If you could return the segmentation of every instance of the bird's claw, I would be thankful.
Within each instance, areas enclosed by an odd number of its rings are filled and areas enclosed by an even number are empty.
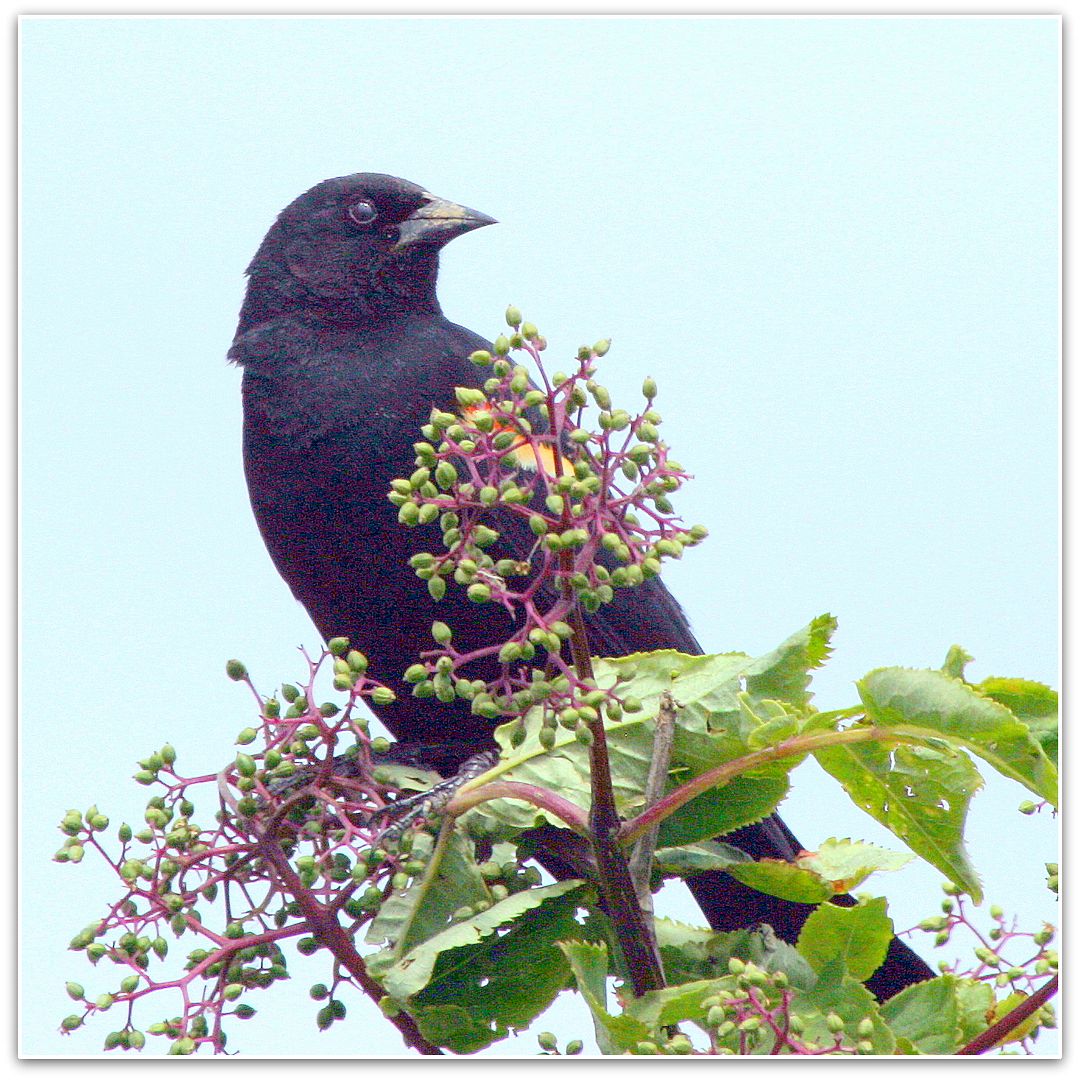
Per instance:
[[[399,837],[418,820],[436,815],[441,812],[464,785],[490,769],[498,761],[499,753],[493,749],[474,754],[464,762],[455,775],[436,784],[428,790],[396,800],[374,811],[368,818],[369,824],[383,817],[391,819],[393,823],[386,829],[386,835],[391,838]]]

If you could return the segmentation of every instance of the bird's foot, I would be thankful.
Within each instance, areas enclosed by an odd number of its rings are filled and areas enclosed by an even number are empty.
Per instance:
[[[439,814],[464,785],[492,768],[499,758],[498,750],[487,750],[473,755],[464,761],[455,775],[439,782],[429,789],[411,796],[400,798],[373,812],[368,818],[369,824],[384,817],[392,823],[385,832],[388,838],[397,838],[417,821]]]

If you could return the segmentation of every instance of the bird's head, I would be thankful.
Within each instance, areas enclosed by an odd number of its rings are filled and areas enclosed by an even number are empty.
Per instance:
[[[438,310],[434,291],[439,249],[454,237],[495,222],[489,216],[435,196],[416,184],[384,174],[358,173],[324,181],[297,198],[280,213],[248,268],[250,280],[244,315],[248,324],[286,312],[297,301],[345,319],[375,317],[419,310]]]

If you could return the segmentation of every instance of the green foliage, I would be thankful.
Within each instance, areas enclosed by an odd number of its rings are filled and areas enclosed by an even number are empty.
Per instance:
[[[805,853],[792,862],[768,859],[756,861],[738,848],[714,841],[707,841],[676,847],[658,849],[655,855],[656,867],[668,876],[687,876],[712,870],[724,870],[743,883],[762,892],[798,903],[817,904],[855,888],[875,871],[899,869],[910,860],[910,856],[885,850],[868,843],[831,839],[823,842],[819,851]]]
[[[892,921],[887,917],[885,900],[878,897],[849,908],[823,903],[809,917],[799,934],[798,950],[819,974],[839,961],[847,973],[860,981],[868,979],[883,961],[894,932]]]
[[[369,945],[389,942],[394,956],[406,955],[416,944],[430,940],[453,921],[454,913],[466,907],[490,906],[493,901],[490,889],[479,870],[471,847],[462,836],[450,834],[434,863],[427,863],[434,841],[428,833],[417,833],[412,850],[413,858],[426,862],[427,870],[402,891],[396,891],[383,904],[365,936]]]
[[[980,896],[981,887],[963,844],[965,821],[971,798],[984,782],[968,756],[943,744],[933,748],[917,744],[892,746],[875,742],[825,749],[816,753],[817,762],[840,783],[855,804],[883,825],[947,877]]]
[[[827,653],[827,638],[836,622],[825,615],[764,656],[755,658],[739,653],[694,657],[669,650],[599,661],[593,666],[598,687],[616,689],[621,698],[639,698],[644,708],[609,727],[608,740],[618,809],[628,815],[641,806],[643,784],[651,761],[655,717],[661,693],[671,690],[680,706],[672,765],[673,784],[735,759],[772,737],[787,735],[800,716],[798,710],[809,708],[809,672]],[[692,843],[760,820],[774,810],[789,788],[786,775],[792,763],[772,764],[732,780],[722,791],[703,794],[663,824],[660,842],[665,847]],[[588,752],[567,729],[559,729],[550,749],[541,744],[542,717],[537,709],[525,716],[525,738],[514,747],[515,724],[497,729],[496,738],[505,751],[497,771],[502,777],[552,788],[581,807],[587,807],[590,793]],[[489,827],[527,828],[546,816],[532,808],[499,800],[473,812]],[[787,701],[765,695],[787,693]]]
[[[557,945],[582,930],[574,917],[581,900],[581,882],[571,881],[518,893],[477,916],[467,919],[415,948],[386,971],[382,979],[388,991],[406,1007],[428,1039],[456,1053],[472,1053],[507,1035],[510,1028],[522,1029],[543,1013],[567,982],[568,967]]]
[[[912,850],[978,899],[982,889],[963,845],[963,832],[970,800],[983,783],[972,754],[1047,801],[1056,802],[1057,768],[1027,724],[1005,705],[959,679],[937,670],[876,669],[858,683],[862,706],[820,714],[811,703],[809,672],[826,657],[834,620],[824,615],[761,658],[733,653],[693,657],[667,651],[599,661],[595,667],[598,686],[641,701],[644,709],[608,727],[614,788],[621,812],[628,817],[641,807],[641,793],[651,757],[659,695],[670,690],[679,706],[669,789],[758,753],[755,764],[676,808],[661,824],[662,868],[690,873],[714,866],[774,895],[811,902],[825,898],[827,886],[812,880],[822,867],[750,867],[703,863],[711,837],[762,819],[774,810],[789,788],[788,773],[811,752],[860,808],[889,829]],[[590,798],[588,751],[569,730],[559,729],[545,747],[538,709],[525,716],[523,739],[520,725],[509,725],[496,732],[504,751],[498,775],[555,790],[584,811]],[[496,799],[471,812],[474,825],[495,831],[526,828],[545,819],[558,825],[555,815],[521,802]],[[1052,692],[1027,681],[1011,700],[1023,709],[1037,710],[1042,732],[1050,731],[1047,708]],[[851,868],[824,872],[824,877],[852,889],[867,876]],[[792,753],[761,760],[760,751],[787,746]]]
[[[614,787],[626,830],[633,830],[653,750],[656,716],[665,691],[677,701],[677,725],[662,812],[653,881],[721,869],[761,892],[816,906],[794,947],[764,929],[722,934],[661,919],[654,926],[668,987],[634,998],[622,990],[612,1003],[609,980],[626,975],[593,889],[580,879],[542,886],[519,869],[514,845],[521,832],[541,822],[565,827],[561,805],[527,793],[552,791],[585,815],[590,795],[588,751],[571,726],[556,726],[551,750],[544,748],[538,708],[497,732],[502,759],[466,789],[475,800],[493,782],[514,781],[524,794],[481,801],[439,832],[411,831],[398,850],[345,852],[315,808],[293,814],[297,841],[336,853],[320,860],[294,846],[292,861],[304,889],[358,889],[346,906],[368,946],[362,964],[382,990],[386,1016],[408,1016],[422,1038],[456,1053],[471,1053],[531,1024],[569,984],[578,989],[593,1015],[601,1047],[612,1053],[683,1055],[706,1045],[721,1053],[952,1054],[1029,993],[1030,980],[1056,971],[1051,929],[1033,934],[1035,960],[1015,966],[980,946],[974,978],[948,973],[879,1005],[862,985],[879,966],[895,930],[880,898],[847,909],[826,902],[912,857],[849,839],[831,839],[791,863],[753,858],[710,837],[770,814],[787,792],[790,772],[812,754],[860,807],[950,878],[949,896],[979,895],[978,880],[962,846],[966,807],[981,784],[976,758],[1046,801],[1056,802],[1056,694],[1026,680],[963,681],[966,654],[955,650],[943,671],[879,668],[858,682],[859,705],[821,713],[812,704],[810,673],[827,657],[834,619],[816,619],[761,658],[739,653],[692,657],[668,651],[595,661],[596,693],[615,693],[627,706],[606,725]],[[116,870],[128,888],[156,898],[140,922],[132,902],[117,909],[119,924],[151,927],[155,902],[179,936],[200,925],[219,891],[216,883],[194,894],[174,877],[189,858],[201,866],[215,839],[194,823],[193,781],[150,798],[141,833],[121,824]],[[240,913],[221,932],[230,945],[217,962],[212,948],[188,952],[188,969],[221,980],[222,1001],[238,1021],[255,1013],[239,996],[287,977],[286,955],[260,931],[267,919]],[[62,1030],[75,1033],[89,1017],[145,993],[155,964],[168,960],[167,939],[139,931],[105,941],[106,923],[93,923],[73,939],[72,948],[120,965],[119,985],[92,998],[74,981],[67,991],[86,1010],[63,1020]],[[264,722],[287,723],[290,734],[281,746],[304,758],[330,723],[354,723],[351,712],[320,706],[313,686],[281,688],[295,715],[278,722],[275,698],[264,701]],[[239,795],[277,776],[295,776],[287,755],[246,738],[230,769]],[[110,819],[95,806],[64,815],[58,860],[74,864],[105,838]],[[145,1029],[170,1038],[171,1053],[190,1054],[211,1036],[201,1015]],[[300,953],[326,949],[285,896],[274,925],[293,929]],[[403,793],[431,787],[433,774],[387,763],[374,771]],[[326,1027],[347,1018],[340,983],[319,986],[317,1024]],[[922,925],[944,943],[966,918],[959,898]],[[170,745],[139,762],[153,786],[175,776],[176,752]],[[109,1048],[140,1049],[146,1035],[130,1026],[106,1037]],[[246,795],[236,804],[250,830],[270,806]],[[1043,1006],[1011,1038],[1029,1037],[1053,1017]],[[494,842],[495,860],[477,863],[474,839]],[[1000,921],[989,937],[1001,943],[1018,935]]]
[[[684,782],[747,761],[746,772],[733,771],[718,791],[712,789],[678,806],[663,824],[654,866],[667,877],[720,869],[773,896],[820,905],[805,924],[796,950],[765,935],[724,935],[658,920],[655,929],[670,987],[610,1009],[605,981],[620,967],[602,940],[563,939],[558,942],[595,1022],[601,1044],[608,1052],[683,1053],[665,1030],[689,1022],[709,1030],[715,1046],[737,1052],[767,1053],[776,1047],[744,1010],[733,1031],[708,1028],[718,992],[735,993],[735,975],[715,975],[735,959],[749,962],[784,983],[771,1006],[794,1018],[799,1037],[787,1052],[826,1047],[856,1054],[953,1052],[970,1038],[988,987],[952,975],[907,992],[885,1013],[861,985],[882,963],[894,930],[882,899],[868,899],[850,909],[823,902],[860,885],[875,871],[897,869],[912,857],[850,840],[831,840],[790,864],[772,860],[754,861],[739,850],[703,837],[759,819],[774,808],[788,786],[787,773],[812,752],[861,807],[977,898],[979,884],[963,850],[963,825],[970,797],[982,783],[971,754],[1042,796],[1056,799],[1055,766],[1020,717],[984,691],[944,672],[879,669],[858,683],[862,705],[822,714],[811,705],[810,671],[826,657],[834,620],[823,616],[759,659],[736,653],[696,658],[667,651],[596,662],[597,686],[640,700],[643,708],[608,726],[613,778],[622,813],[630,818],[639,807],[661,693],[671,691],[679,706],[668,793],[677,793]],[[570,730],[559,729],[550,750],[541,745],[536,713],[525,716],[524,738],[509,725],[499,730],[503,758],[487,777],[554,789],[585,811],[589,797],[587,753]],[[503,835],[545,821],[560,824],[558,815],[517,799],[496,798],[468,812],[470,827]],[[920,1011],[939,998],[955,1021],[946,1034],[919,1031]],[[1045,719],[1050,695],[1027,682],[1011,702]]]
[[[993,1001],[993,993],[990,987],[946,975],[928,982],[909,987],[882,1005],[881,1012],[906,1053],[929,1054],[949,1054],[985,1027],[985,1016]],[[972,1030],[970,1023],[965,1031],[962,1021],[982,1012],[983,1022]]]
[[[978,692],[1004,706],[1027,727],[1032,736],[1038,741],[1043,751],[1056,768],[1058,761],[1058,693],[1049,687],[1029,680],[991,677],[974,686]]]
[[[606,946],[574,942],[562,944],[571,965],[576,983],[592,1014],[602,1048],[606,1053],[655,1054],[680,1054],[688,1052],[686,1035],[672,1032],[680,1025],[690,1025],[706,1035],[714,1050],[724,1053],[773,1054],[781,1051],[811,1053],[829,1049],[839,1052],[889,1054],[897,1040],[881,1018],[876,1001],[836,960],[815,977],[811,977],[796,985],[781,968],[771,969],[732,954],[720,976],[688,981],[623,1002],[621,1012],[609,1012],[603,975],[607,966]],[[739,939],[744,950],[752,938],[744,932],[737,935],[715,935],[719,938]]]
[[[965,682],[936,671],[915,671],[898,668],[882,668],[869,673],[857,685],[869,721],[915,739],[931,740],[939,736],[981,758],[1003,775],[1021,783],[1039,797],[1053,804],[1057,798],[1057,770],[1028,726],[1005,705],[985,696]],[[1028,705],[1034,694],[1019,697],[1021,705]]]

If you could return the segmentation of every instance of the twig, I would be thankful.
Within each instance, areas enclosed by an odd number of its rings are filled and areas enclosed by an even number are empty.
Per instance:
[[[339,923],[301,882],[278,843],[271,837],[261,833],[256,840],[256,847],[273,867],[281,882],[282,891],[292,895],[299,906],[314,936],[329,949],[368,996],[377,1004],[385,995],[385,991],[368,973],[363,958],[357,953],[350,936]],[[401,1033],[407,1045],[426,1055],[442,1055],[442,1050],[430,1042],[422,1035],[411,1016],[403,1011],[389,1018]]]
[[[650,991],[663,988],[665,984],[663,972],[654,948],[650,924],[638,901],[637,892],[618,838],[621,823],[615,804],[603,717],[599,716],[588,725],[593,737],[590,746],[590,775],[592,794],[589,817],[590,838],[597,864],[597,883],[627,966],[634,995],[639,997]],[[592,681],[593,674],[586,630],[577,604],[570,611],[572,656],[579,678]]]
[[[871,726],[850,729],[839,732],[822,732],[796,736],[774,745],[757,750],[706,771],[669,793],[651,807],[622,825],[619,840],[624,843],[636,840],[694,798],[708,790],[725,785],[736,777],[770,762],[801,756],[837,746],[877,741],[882,742],[901,742],[912,736],[890,728]]]
[[[674,738],[676,714],[675,703],[670,691],[664,691],[660,698],[652,750],[652,756],[644,790],[644,809],[648,809],[661,798],[667,779]],[[642,908],[651,912],[652,894],[649,885],[651,865],[660,824],[658,820],[650,829],[639,837],[632,850],[628,862]]]
[[[660,699],[655,725],[652,756],[644,790],[644,805],[647,809],[660,799],[666,785],[675,732],[676,709],[674,699],[669,691],[664,691]],[[662,971],[662,962],[653,922],[654,910],[651,883],[652,864],[660,825],[658,821],[651,829],[640,837],[634,845],[628,859],[628,867],[640,908],[645,913],[651,948]]]
[[[516,781],[495,780],[474,788],[463,787],[443,809],[449,817],[457,817],[476,806],[493,799],[506,798],[519,799],[559,817],[572,830],[585,838],[590,834],[582,809],[552,790]]]
[[[992,1048],[1006,1035],[1015,1028],[1049,1000],[1058,990],[1059,977],[1055,974],[1047,983],[990,1027],[958,1051],[957,1055],[978,1055]]]

